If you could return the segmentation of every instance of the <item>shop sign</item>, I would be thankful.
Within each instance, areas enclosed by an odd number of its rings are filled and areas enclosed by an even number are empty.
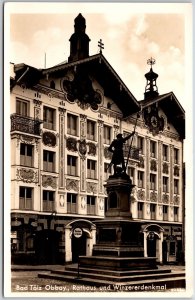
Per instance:
[[[79,238],[81,237],[83,233],[82,229],[77,227],[77,228],[74,229],[73,233],[74,237]]]

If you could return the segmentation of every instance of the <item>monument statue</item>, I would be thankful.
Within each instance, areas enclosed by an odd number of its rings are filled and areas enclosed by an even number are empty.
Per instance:
[[[135,131],[132,132],[132,133],[125,137],[122,136],[122,134],[118,134],[116,137],[116,139],[114,139],[108,148],[109,151],[113,153],[111,162],[114,166],[114,175],[116,175],[118,171],[118,170],[117,166],[121,164],[122,166],[122,171],[121,169],[120,173],[126,173],[126,169],[123,152],[123,145],[129,138],[135,134]]]

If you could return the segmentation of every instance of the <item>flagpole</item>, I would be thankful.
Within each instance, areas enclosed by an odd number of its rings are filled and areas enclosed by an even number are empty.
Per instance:
[[[129,159],[130,155],[130,153],[131,149],[134,136],[134,134],[131,139],[131,143],[130,143],[128,155],[126,163],[125,171],[126,171]],[[139,115],[138,113],[137,116],[134,128],[133,132],[135,133],[135,130],[137,125],[137,121],[140,116]]]

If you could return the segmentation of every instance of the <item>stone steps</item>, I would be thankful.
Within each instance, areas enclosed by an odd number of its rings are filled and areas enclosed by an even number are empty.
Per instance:
[[[129,292],[128,286],[134,287],[149,286],[166,286],[166,289],[175,288],[185,288],[185,274],[181,272],[172,273],[176,276],[170,277],[171,273],[163,274],[167,276],[161,277],[156,275],[152,280],[147,277],[143,278],[137,278],[129,276],[128,280],[124,282],[113,281],[111,277],[106,277],[102,276],[101,278],[92,278],[90,273],[88,277],[82,277],[84,273],[80,273],[79,279],[76,272],[72,273],[60,274],[53,272],[45,272],[43,273],[39,273],[37,277],[42,278],[54,279],[63,281],[68,282],[72,282],[76,284],[84,285],[101,286],[110,286],[112,290],[126,291],[125,290],[126,285]]]
[[[113,275],[109,274],[100,274],[96,272],[92,273],[92,271],[89,275],[89,273],[86,269],[85,273],[83,270],[79,270],[79,276],[83,278],[85,278],[89,277],[92,279],[98,279],[103,280],[109,282],[109,281],[118,282],[134,281],[138,281],[146,278],[146,274],[144,272],[138,275],[127,275],[123,274],[123,273],[119,275],[117,274]],[[176,272],[172,273],[168,272],[164,273],[160,272],[156,273],[155,271],[155,273],[147,274],[147,279],[151,279],[150,280],[158,278],[167,278],[167,275],[169,278],[176,277],[181,277],[185,275],[185,273],[183,272]],[[78,272],[76,271],[78,270],[73,271],[69,271],[67,270],[63,271],[59,270],[60,271],[55,270],[57,271],[53,271],[50,273],[55,274],[73,276],[77,277]]]
[[[123,271],[111,270],[96,268],[89,268],[81,267],[79,268],[80,272],[89,273],[100,274],[104,274],[109,276],[112,275],[123,276],[134,276],[142,274],[145,275],[149,274],[166,273],[170,273],[171,271],[172,270],[164,269],[159,269],[141,270],[125,270]],[[78,267],[75,265],[67,265],[65,268],[65,270],[75,272],[73,271],[78,272]]]

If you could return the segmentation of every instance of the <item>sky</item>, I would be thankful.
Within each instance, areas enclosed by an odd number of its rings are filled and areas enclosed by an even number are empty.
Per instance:
[[[46,67],[50,67],[67,60],[70,53],[70,44],[69,39],[74,30],[74,19],[80,13],[86,18],[86,32],[90,38],[90,56],[99,53],[98,45],[98,41],[102,39],[104,46],[103,54],[137,100],[143,100],[146,83],[144,74],[148,72],[150,67],[146,61],[152,56],[156,61],[153,70],[159,75],[157,82],[159,94],[163,94],[173,91],[180,103],[185,109],[187,104],[185,91],[186,87],[186,82],[185,78],[186,70],[186,12],[183,6],[178,4],[167,5],[157,4],[142,4],[122,3],[118,4],[110,3],[93,4],[79,3],[75,4],[69,3],[50,6],[46,3],[45,4],[19,5],[10,11],[10,34],[9,61],[15,63],[24,63],[39,68],[44,68],[45,54],[46,52]]]

